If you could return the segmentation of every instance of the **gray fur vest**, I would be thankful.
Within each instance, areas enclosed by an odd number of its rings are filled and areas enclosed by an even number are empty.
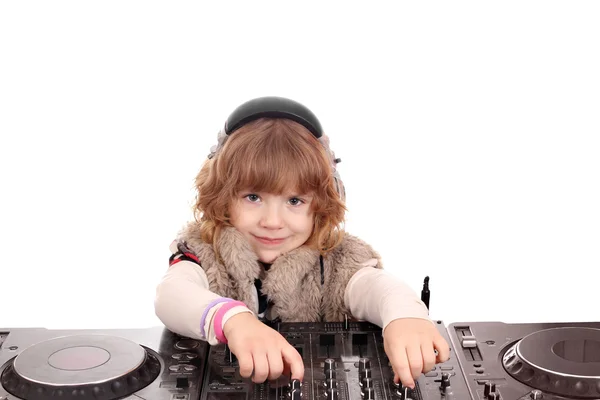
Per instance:
[[[324,282],[321,282],[321,267],[318,251],[303,245],[277,258],[265,273],[250,245],[240,232],[231,227],[223,229],[217,245],[223,263],[217,261],[213,247],[200,239],[200,223],[192,222],[178,234],[178,242],[182,243],[197,256],[208,278],[209,288],[214,293],[244,302],[257,315],[258,305],[255,296],[254,279],[262,279],[262,292],[267,295],[272,304],[271,312],[285,322],[328,322],[343,321],[345,316],[352,317],[344,302],[345,289],[351,277],[370,259],[377,259],[377,268],[382,268],[380,257],[368,244],[356,237],[346,234],[341,244],[323,258]]]

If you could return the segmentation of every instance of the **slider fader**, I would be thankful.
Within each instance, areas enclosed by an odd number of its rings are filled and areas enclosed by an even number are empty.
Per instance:
[[[249,379],[240,377],[237,360],[225,345],[211,346],[209,352],[203,380],[202,400],[256,400],[263,399],[316,400],[423,400],[438,399],[459,400],[472,398],[452,349],[448,362],[436,365],[434,370],[420,377],[414,390],[393,383],[393,372],[385,352],[380,327],[364,322],[346,322],[342,323],[279,323],[274,326],[298,351],[304,360],[305,372],[303,381],[291,380],[287,377],[282,377],[276,381],[255,384]],[[450,344],[444,325],[438,320],[438,330]]]

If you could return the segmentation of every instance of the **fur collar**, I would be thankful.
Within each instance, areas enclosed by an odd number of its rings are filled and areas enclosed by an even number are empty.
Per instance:
[[[268,272],[265,272],[256,255],[248,242],[238,230],[232,227],[227,227],[223,229],[216,245],[222,262],[217,261],[216,255],[212,246],[200,240],[200,225],[196,223],[191,223],[180,233],[179,240],[184,242],[200,259],[202,265],[207,274],[210,288],[221,295],[241,299],[253,312],[258,313],[258,305],[255,298],[254,289],[254,279],[262,279],[262,291],[280,308],[292,309],[297,308],[287,300],[290,294],[298,293],[298,282],[303,282],[321,281],[315,277],[316,273],[320,278],[319,252],[306,246],[302,246],[278,257],[271,266]],[[312,296],[309,308],[318,310],[320,306],[320,289],[314,283],[310,289],[318,291],[318,296]]]
[[[306,246],[302,246],[278,257],[267,271],[264,270],[249,243],[237,229],[230,227],[223,229],[216,245],[222,262],[217,261],[213,247],[200,239],[200,223],[192,222],[179,233],[178,241],[183,242],[199,259],[208,279],[210,290],[215,293],[242,301],[257,315],[258,307],[254,283],[255,279],[262,279],[262,290],[272,302],[271,317],[280,317],[284,322],[289,321],[315,322],[322,321],[342,321],[344,314],[351,315],[344,303],[344,292],[351,277],[370,260],[377,259],[375,268],[382,268],[379,255],[367,244],[356,237],[346,234],[341,244],[324,257],[324,274],[325,282],[321,284],[321,274],[319,252]]]

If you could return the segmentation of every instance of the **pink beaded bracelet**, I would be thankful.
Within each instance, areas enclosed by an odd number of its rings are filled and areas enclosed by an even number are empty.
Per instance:
[[[214,318],[214,325],[213,325],[216,337],[219,342],[225,344],[228,342],[224,335],[222,328],[222,319],[226,312],[235,307],[240,306],[247,307],[244,303],[240,301],[230,301],[222,305],[217,311]]]

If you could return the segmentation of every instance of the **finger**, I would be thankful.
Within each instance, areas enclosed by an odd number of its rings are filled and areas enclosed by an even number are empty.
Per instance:
[[[412,343],[406,347],[406,351],[408,359],[408,362],[410,366],[410,371],[413,378],[414,379],[418,378],[421,374],[423,370],[423,356],[421,350],[421,345],[418,341],[417,343]]]
[[[252,375],[254,366],[252,354],[248,351],[244,351],[236,355],[238,361],[240,377],[241,376],[245,378],[249,378]]]
[[[392,365],[392,368],[395,373],[394,383],[402,383],[402,385],[407,387],[414,388],[414,381],[411,373],[407,356],[406,352],[404,348],[400,348],[400,350],[392,353],[390,357],[390,361]]]
[[[449,346],[446,340],[438,333],[433,337],[433,344],[438,353],[436,362],[440,363],[444,362],[448,360],[450,351]]]
[[[287,376],[285,377],[290,378],[291,376],[291,371],[290,366],[284,359],[282,375]],[[283,351],[282,353],[282,359],[283,357]]]
[[[283,360],[291,372],[291,379],[297,379],[303,382],[304,372],[304,364],[302,358],[296,349],[293,346],[289,345],[282,348],[281,353],[283,357]]]
[[[269,366],[269,370],[268,379],[273,380],[277,379],[282,374],[283,370],[283,361],[281,352],[277,349],[272,349],[268,351],[267,355]]]
[[[434,351],[433,343],[421,343],[421,350],[423,362],[423,366],[422,373],[430,372],[434,368],[436,360],[436,355]]]
[[[262,383],[266,380],[268,376],[269,366],[267,356],[265,352],[259,350],[252,353],[253,357],[254,365],[254,372],[253,376],[252,381],[256,383]]]

